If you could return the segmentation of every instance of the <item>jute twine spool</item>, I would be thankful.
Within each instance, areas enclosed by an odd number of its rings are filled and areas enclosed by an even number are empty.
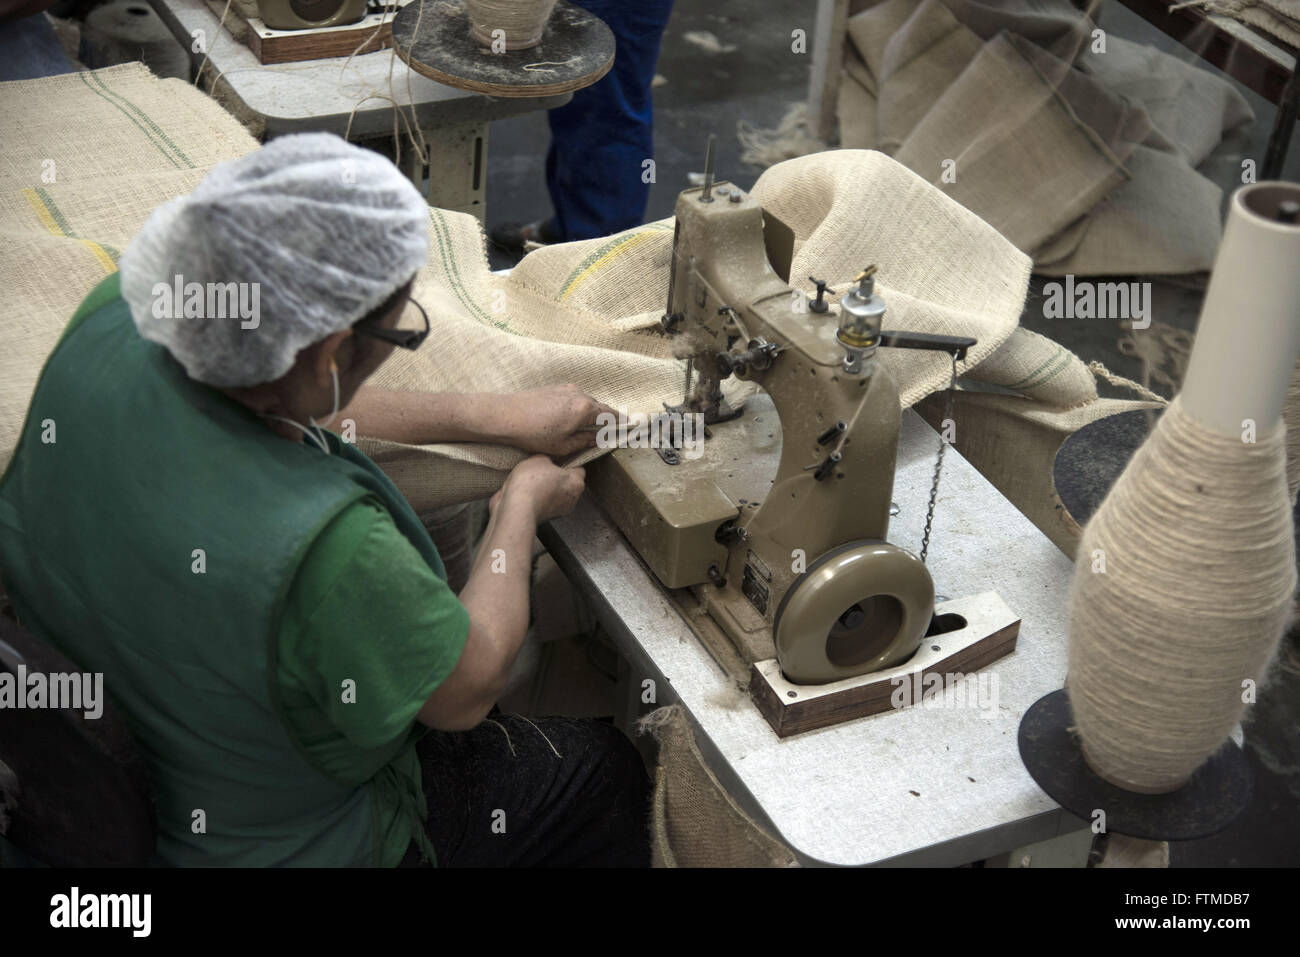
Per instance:
[[[538,44],[557,0],[464,0],[472,38],[485,46],[491,46],[494,40],[493,31],[503,30],[506,50],[526,49]]]
[[[1292,376],[1286,395],[1284,409],[1284,419],[1288,426],[1288,436],[1286,456],[1286,470],[1290,499],[1294,503],[1297,491],[1300,487],[1300,364],[1298,364]]]
[[[1223,744],[1242,714],[1245,681],[1259,682],[1280,639],[1297,579],[1286,473],[1285,427],[1280,425],[1254,443],[1208,431],[1188,417],[1178,397],[1168,407],[1084,531],[1070,599],[1071,622],[1067,683],[1084,757],[1094,772],[1114,785],[1145,794],[1175,791]]]
[[[87,17],[82,30],[82,62],[93,69],[139,60],[145,63],[156,76],[189,79],[189,59],[185,50],[145,0],[115,0],[93,10]]]

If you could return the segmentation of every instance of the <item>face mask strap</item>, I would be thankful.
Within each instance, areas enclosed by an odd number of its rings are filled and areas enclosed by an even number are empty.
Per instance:
[[[331,359],[331,373],[333,381],[333,408],[328,418],[320,424],[312,417],[308,418],[313,428],[309,429],[290,419],[281,416],[269,415],[264,417],[288,424],[299,430],[325,453],[329,454],[328,443],[321,430],[321,426],[328,426],[335,418],[339,410],[340,385],[336,366]]]
[[[313,431],[288,418],[274,415],[266,415],[265,418],[272,419],[290,425],[302,432],[311,442],[319,447],[325,454],[329,454],[328,446],[318,429]]]
[[[331,359],[331,372],[333,383],[333,408],[328,418],[323,422],[318,422],[313,418],[310,419],[311,424],[318,428],[329,425],[335,418],[339,410],[340,385],[336,366]]]

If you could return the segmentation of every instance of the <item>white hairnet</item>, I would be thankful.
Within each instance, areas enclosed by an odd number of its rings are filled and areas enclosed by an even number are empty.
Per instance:
[[[428,206],[414,186],[386,158],[327,133],[285,135],[249,154],[214,167],[192,193],[156,208],[120,259],[121,289],[141,336],[164,346],[194,380],[221,387],[248,386],[273,381],[289,371],[299,350],[355,323],[406,283],[428,259]]]

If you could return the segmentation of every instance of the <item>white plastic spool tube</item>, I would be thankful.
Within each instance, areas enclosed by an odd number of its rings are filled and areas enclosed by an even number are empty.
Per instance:
[[[1300,221],[1288,223],[1279,220],[1279,213],[1286,202],[1300,203],[1300,184],[1271,181],[1241,187],[1231,198],[1223,237],[1203,305],[1180,399],[1187,414],[1208,430],[1227,436],[1240,436],[1252,421],[1257,434],[1265,434],[1278,426],[1286,394],[1300,349]]]
[[[114,0],[93,10],[87,17],[82,30],[80,57],[87,66],[94,69],[135,61],[142,61],[157,77],[189,80],[190,64],[186,50],[145,0]]]

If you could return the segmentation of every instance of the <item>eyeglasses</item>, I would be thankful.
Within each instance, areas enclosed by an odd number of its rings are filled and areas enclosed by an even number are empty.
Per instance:
[[[409,304],[414,305],[419,311],[423,319],[424,327],[423,331],[392,329],[387,329],[366,324],[359,324],[353,327],[354,332],[360,335],[365,335],[385,341],[404,349],[417,350],[430,333],[430,323],[426,312],[415,300],[409,299]]]

